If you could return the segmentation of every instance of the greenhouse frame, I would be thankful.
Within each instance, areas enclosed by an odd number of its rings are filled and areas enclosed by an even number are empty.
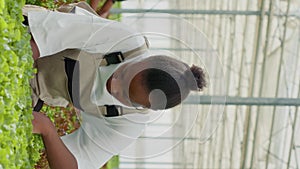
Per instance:
[[[182,141],[169,151],[161,155],[149,158],[139,159],[120,157],[120,168],[126,169],[133,168],[187,169],[222,168],[287,168],[299,168],[300,156],[299,118],[300,92],[300,9],[300,2],[295,0],[280,1],[276,0],[226,0],[222,1],[216,0],[207,1],[203,0],[137,0],[122,3],[122,9],[112,9],[113,13],[122,14],[121,22],[130,23],[137,20],[145,19],[135,27],[142,32],[155,32],[156,28],[150,28],[154,23],[158,27],[163,27],[169,29],[163,32],[157,28],[156,36],[150,37],[150,50],[167,51],[191,64],[204,65],[209,75],[210,86],[203,93],[191,95],[180,108],[181,114],[199,110],[195,124]],[[152,132],[164,130],[164,126],[175,125],[174,133],[185,132],[184,121],[171,114],[167,119],[156,121]],[[173,137],[155,136],[149,131],[148,137],[154,139],[171,140],[175,143],[182,138]],[[178,25],[178,18],[184,20],[198,29],[189,29],[185,26]],[[203,33],[209,44],[200,44],[207,41],[198,39],[199,31]],[[181,43],[174,40],[179,33],[183,38]],[[138,151],[148,149],[139,147]],[[214,54],[218,56],[218,59],[214,58]],[[209,121],[209,125],[204,122]]]

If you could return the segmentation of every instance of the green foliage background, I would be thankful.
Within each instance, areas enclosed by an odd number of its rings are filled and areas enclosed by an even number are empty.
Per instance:
[[[0,168],[7,168],[11,169],[18,168],[33,168],[34,164],[39,158],[39,149],[41,149],[42,145],[40,138],[31,134],[32,129],[31,122],[32,117],[29,81],[33,74],[31,52],[29,42],[30,38],[26,28],[21,23],[23,19],[21,9],[25,2],[25,0],[0,0],[0,125]]]
[[[32,108],[31,103],[29,81],[35,71],[32,69],[33,61],[31,55],[32,55],[29,42],[30,40],[30,36],[27,32],[27,28],[20,23],[23,21],[22,12],[22,7],[26,4],[33,4],[49,8],[54,9],[60,4],[74,2],[74,0],[60,0],[56,1],[52,0],[0,0],[0,169],[5,168],[11,169],[28,168],[34,168],[35,164],[40,158],[40,153],[43,148],[44,147],[40,136],[34,135],[31,133],[32,129],[31,121],[32,117]],[[43,109],[52,120],[56,113],[60,111],[56,109],[49,109],[46,107]],[[107,168],[118,168],[118,157],[114,157],[108,164]],[[120,3],[116,3],[114,7],[120,7]],[[121,16],[112,16],[115,18],[119,18]]]

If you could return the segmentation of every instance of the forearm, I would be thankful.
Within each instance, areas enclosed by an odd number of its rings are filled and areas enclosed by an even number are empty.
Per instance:
[[[106,0],[102,7],[101,7],[99,11],[96,12],[102,17],[105,18],[108,16],[110,10],[114,3],[113,0]]]
[[[58,135],[55,129],[56,128],[52,128],[46,133],[48,134],[42,134],[43,141],[46,149],[47,157],[48,161],[50,165],[51,169],[60,169],[64,168],[69,169],[76,169],[78,168],[76,159],[72,154],[67,148],[62,141]]]
[[[99,3],[101,0],[91,0],[90,2],[90,6],[96,11]]]
[[[35,42],[33,38],[30,40],[30,43],[33,55],[32,56],[34,60],[37,60],[38,59],[40,54],[39,55],[39,50],[36,43]]]

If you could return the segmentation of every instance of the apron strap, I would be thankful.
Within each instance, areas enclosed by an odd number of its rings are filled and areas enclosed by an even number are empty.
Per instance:
[[[105,55],[104,55],[103,59],[100,60],[99,66],[107,66],[111,64],[117,64],[122,62],[126,59],[128,59],[133,58],[139,55],[144,53],[149,47],[149,45],[148,41],[145,36],[145,43],[141,46],[129,51],[123,53],[121,52],[117,52],[109,53]]]
[[[39,99],[37,103],[34,107],[33,111],[39,112],[42,108],[43,107],[44,101],[40,99]]]

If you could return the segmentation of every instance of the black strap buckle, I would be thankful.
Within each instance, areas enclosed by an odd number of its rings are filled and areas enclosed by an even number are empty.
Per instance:
[[[122,52],[112,52],[114,53],[110,53],[105,55],[104,56],[103,58],[107,61],[107,65],[113,64],[117,64],[122,62],[124,60],[124,56],[123,56]]]
[[[123,114],[122,112],[122,108],[120,106],[110,105],[105,105],[106,109],[106,113],[105,117],[112,117],[119,116]]]

